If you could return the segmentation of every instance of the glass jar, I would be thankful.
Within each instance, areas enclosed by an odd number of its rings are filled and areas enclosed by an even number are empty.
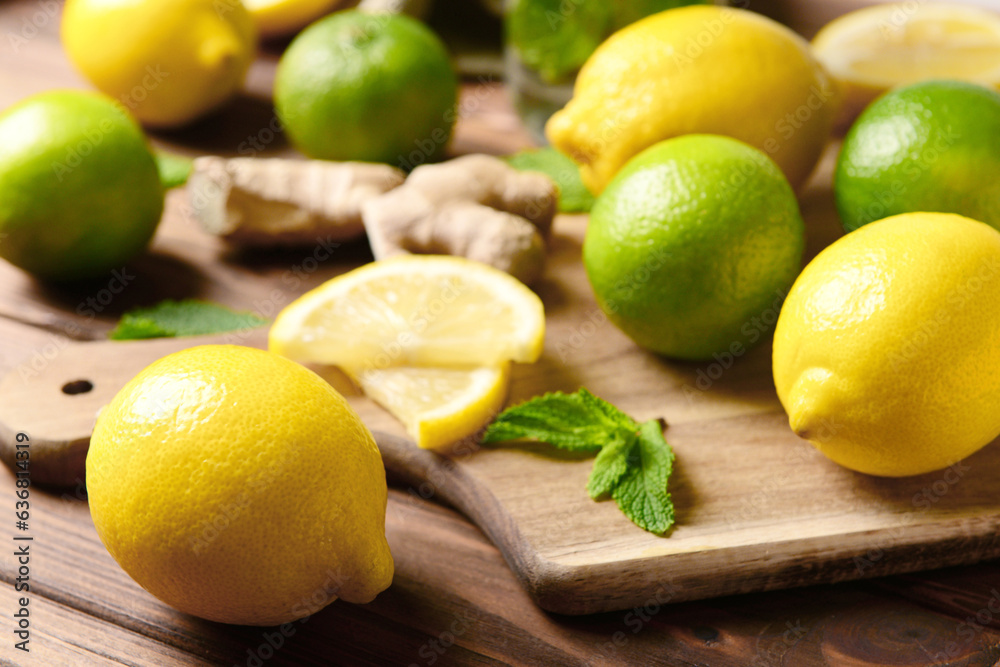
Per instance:
[[[546,144],[544,126],[549,117],[564,106],[571,98],[577,72],[597,46],[615,31],[646,16],[668,9],[695,4],[727,4],[721,1],[707,0],[507,0],[504,13],[504,57],[505,79],[517,112],[533,138],[542,145]]]

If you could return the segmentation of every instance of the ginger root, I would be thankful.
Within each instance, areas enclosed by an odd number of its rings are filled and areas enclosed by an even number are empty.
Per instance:
[[[485,155],[469,155],[439,164],[421,166],[414,170],[401,186],[362,205],[362,215],[375,259],[382,259],[404,253],[427,254],[452,254],[483,262],[510,273],[527,284],[539,279],[544,269],[545,245],[557,207],[558,195],[555,184],[545,174],[517,171],[498,158]]]
[[[296,245],[314,242],[320,236],[336,241],[348,240],[362,236],[365,230],[360,209],[364,203],[404,183],[404,172],[387,165],[353,162],[336,162],[271,158],[226,158],[207,156],[196,158],[187,186],[189,199],[194,216],[206,231],[223,237],[236,244],[255,246]]]

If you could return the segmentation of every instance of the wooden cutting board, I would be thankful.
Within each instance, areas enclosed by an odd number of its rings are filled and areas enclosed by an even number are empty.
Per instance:
[[[468,514],[497,545],[540,606],[559,613],[578,614],[924,569],[1000,556],[1000,448],[995,443],[950,470],[906,479],[880,479],[853,473],[831,463],[790,432],[771,383],[768,341],[742,357],[698,364],[671,362],[640,350],[606,321],[594,302],[579,260],[585,217],[558,218],[549,269],[538,289],[549,315],[545,354],[537,364],[515,368],[510,404],[547,391],[587,388],[641,420],[662,416],[669,424],[666,436],[678,455],[671,487],[677,510],[677,526],[665,537],[652,536],[631,524],[612,502],[593,502],[584,489],[593,459],[559,452],[545,445],[478,450],[470,446],[452,460],[422,451],[400,438],[403,430],[393,419],[362,396],[335,369],[323,369],[324,376],[345,393],[377,436],[391,480],[411,496],[441,500]],[[0,433],[8,445],[14,432],[65,443],[77,454],[67,459],[78,467],[98,408],[132,375],[151,361],[177,349],[205,342],[236,342],[263,347],[264,329],[249,334],[134,342],[76,342],[54,337],[52,350],[31,356],[0,383]],[[187,264],[185,291],[268,314],[298,293],[365,260],[363,248],[343,248],[328,262],[305,273],[302,259],[264,258],[280,271],[247,270],[263,260],[235,256],[200,234],[184,217],[182,193],[174,194],[159,240],[147,277],[174,272]],[[828,189],[833,147],[802,199],[810,256],[840,235]],[[83,379],[94,385],[90,391],[67,395],[62,387]],[[772,321],[776,313],[763,312],[760,324]],[[302,275],[292,290],[289,275]]]

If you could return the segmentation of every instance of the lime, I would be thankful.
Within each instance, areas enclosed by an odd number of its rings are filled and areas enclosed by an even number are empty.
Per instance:
[[[445,48],[438,37],[420,22],[404,15],[372,14],[351,10],[335,13],[314,23],[296,37],[280,60],[276,76],[274,94],[277,113],[294,145],[309,157],[332,160],[382,162],[411,167],[439,156],[449,141],[456,117],[457,80]]]
[[[155,232],[165,201],[156,162],[137,123],[109,98],[99,94],[74,91],[53,91],[34,96],[4,111],[0,119],[0,256],[42,279],[69,280],[96,276],[121,266],[146,246]]]
[[[836,203],[844,228],[850,231],[875,220],[906,212],[945,212],[956,213],[1000,227],[1000,181],[995,177],[1000,168],[1000,93],[969,83],[954,81],[929,81],[894,90],[881,97],[863,112],[845,138],[835,172]]]
[[[629,162],[596,200],[583,246],[584,263],[599,304],[613,322],[642,347],[675,358],[697,360],[719,355],[739,356],[768,333],[775,322],[783,298],[798,273],[804,244],[804,227],[794,193],[778,167],[764,153],[731,138],[708,135],[688,135],[654,145]]]
[[[162,127],[172,127],[184,125],[219,107],[239,90],[256,51],[256,39],[251,16],[239,0],[67,0],[61,22],[61,39],[69,59],[95,87],[118,100],[144,124]]]
[[[207,345],[187,349],[154,362],[124,386],[97,419],[86,462],[86,481],[93,524],[111,555],[134,580],[159,599],[184,612],[214,621],[254,625],[278,625],[313,614],[337,598],[365,604],[390,585],[394,568],[384,529],[387,496],[385,472],[374,438],[344,398],[315,373],[283,357],[256,349],[227,345]]]
[[[822,251],[800,274],[784,303],[774,335],[773,370],[777,393],[788,414],[791,428],[836,463],[860,472],[884,476],[917,475],[950,466],[1000,436],[1000,339],[1000,233],[985,224],[952,214],[910,213],[877,221],[843,237]]]

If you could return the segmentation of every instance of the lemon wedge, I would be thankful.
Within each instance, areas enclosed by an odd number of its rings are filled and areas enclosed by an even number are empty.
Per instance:
[[[938,2],[908,2],[873,6],[846,14],[829,23],[817,34],[812,43],[814,54],[843,86],[845,101],[841,114],[841,124],[849,122],[878,95],[893,87],[929,79],[958,79],[994,88],[1000,86],[1000,14],[972,6]]]
[[[346,0],[243,0],[243,4],[249,11],[260,36],[266,38],[290,34],[304,27],[316,19],[351,3]]]
[[[505,363],[497,367],[463,368],[427,368],[407,367],[366,370],[354,377],[365,393],[401,422],[419,447],[442,452],[448,451],[463,439],[476,433],[500,411],[507,396],[510,364]]]
[[[450,367],[496,367],[507,361],[531,363],[537,360],[543,348],[545,326],[543,305],[537,295],[512,276],[485,264],[453,256],[407,255],[365,265],[333,279],[299,298],[280,312],[269,333],[270,350],[302,362],[335,365],[347,370],[382,369],[399,366]]]

